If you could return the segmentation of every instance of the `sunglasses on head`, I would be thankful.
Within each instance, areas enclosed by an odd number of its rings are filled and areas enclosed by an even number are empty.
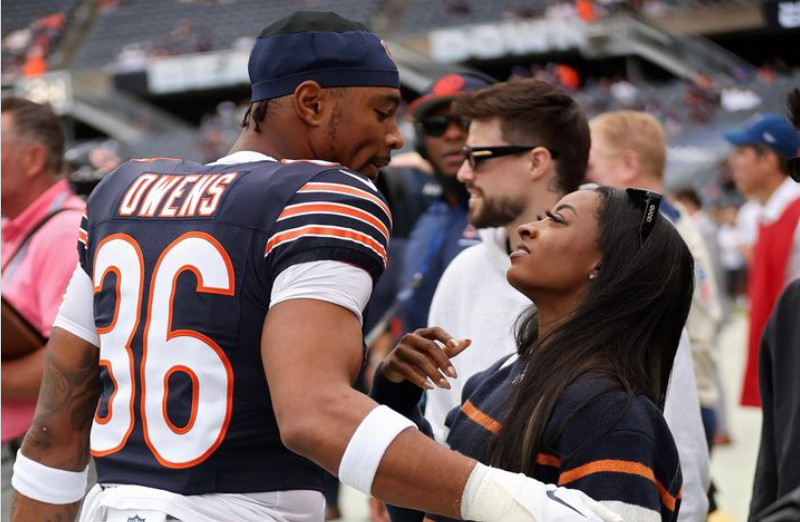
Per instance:
[[[659,209],[662,198],[662,195],[653,191],[643,189],[631,188],[627,188],[625,193],[637,204],[643,206],[643,216],[638,231],[641,248],[651,233],[659,213]]]
[[[447,115],[438,115],[428,116],[420,121],[424,134],[433,137],[439,137],[445,134],[451,123],[455,123],[459,128],[465,132],[467,131],[470,123],[468,119],[462,117],[456,114],[451,114]]]
[[[538,147],[539,146],[526,146],[510,145],[508,146],[484,147],[474,147],[466,146],[462,148],[466,160],[472,169],[476,168],[479,161],[526,152]],[[553,159],[558,158],[558,153],[552,149],[547,149]]]

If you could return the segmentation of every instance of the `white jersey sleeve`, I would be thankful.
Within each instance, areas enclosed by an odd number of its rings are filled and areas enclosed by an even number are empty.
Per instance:
[[[326,260],[295,264],[285,269],[276,277],[271,291],[270,306],[292,299],[314,299],[324,301],[341,306],[349,310],[363,323],[362,313],[372,293],[372,277],[363,269],[344,262]]]
[[[78,263],[68,285],[53,326],[61,328],[96,346],[100,347],[100,340],[95,326],[93,306],[93,285],[89,276]]]

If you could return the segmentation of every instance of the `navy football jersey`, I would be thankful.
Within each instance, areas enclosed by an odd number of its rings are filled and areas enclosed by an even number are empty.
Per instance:
[[[361,267],[376,280],[385,268],[391,218],[387,204],[368,178],[330,163],[261,161],[248,163],[203,165],[179,159],[130,160],[106,178],[91,195],[78,240],[80,264],[94,283],[94,319],[100,339],[100,360],[103,389],[91,433],[91,453],[96,459],[99,483],[135,484],[186,494],[249,492],[302,489],[323,490],[322,468],[286,449],[281,443],[260,354],[260,339],[274,280],[285,267],[308,261],[335,260]]]

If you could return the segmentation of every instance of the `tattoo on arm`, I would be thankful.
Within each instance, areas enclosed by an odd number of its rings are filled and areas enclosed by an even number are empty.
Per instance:
[[[71,456],[59,455],[60,464],[74,470],[81,470],[87,465],[89,458],[89,432],[101,390],[101,383],[99,379],[98,349],[84,349],[71,352],[72,358],[67,361],[54,350],[48,350],[45,362],[45,369],[36,410],[32,425],[23,444],[24,454],[32,459],[37,460],[54,444],[54,437],[62,437],[66,432],[70,440],[80,440],[78,451],[73,450]],[[62,349],[61,354],[70,352]]]

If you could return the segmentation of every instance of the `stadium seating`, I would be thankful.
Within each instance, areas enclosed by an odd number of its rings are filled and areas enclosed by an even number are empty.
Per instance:
[[[3,37],[7,36],[9,32],[28,27],[36,19],[58,12],[69,13],[74,5],[77,3],[76,0],[27,0],[19,2],[4,2],[2,9],[2,20],[1,24]]]
[[[180,42],[178,38],[170,38],[170,33],[181,20],[186,21],[206,34],[200,50],[231,49],[239,38],[256,36],[269,23],[300,9],[310,9],[322,11],[334,11],[348,18],[368,23],[380,8],[380,3],[367,0],[320,0],[310,4],[296,0],[233,0],[182,2],[175,0],[130,0],[102,12],[93,26],[77,57],[75,69],[101,68],[113,63],[125,45],[140,42],[151,53],[159,53],[159,46],[175,44],[178,48],[187,43],[191,52],[192,42]]]

